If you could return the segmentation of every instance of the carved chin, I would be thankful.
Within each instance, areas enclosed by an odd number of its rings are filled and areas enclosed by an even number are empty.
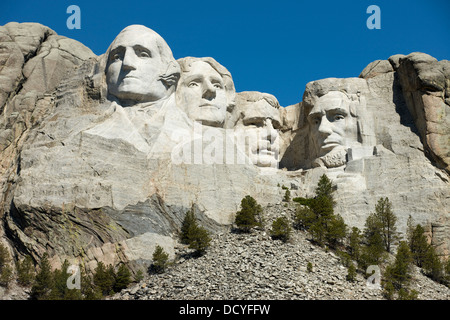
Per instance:
[[[342,147],[337,147],[339,148],[334,148],[332,151],[325,155],[315,160],[314,163],[315,166],[324,166],[328,168],[334,168],[342,166],[346,164],[347,160],[347,150]]]

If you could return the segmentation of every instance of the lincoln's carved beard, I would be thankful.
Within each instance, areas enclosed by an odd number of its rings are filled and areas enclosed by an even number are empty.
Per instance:
[[[347,160],[347,151],[345,147],[341,146],[335,148],[331,151],[325,155],[314,160],[313,165],[315,167],[319,167],[334,168],[342,166],[346,164]]]

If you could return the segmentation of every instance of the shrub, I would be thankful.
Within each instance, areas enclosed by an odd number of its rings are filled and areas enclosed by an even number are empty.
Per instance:
[[[206,250],[210,245],[211,239],[207,230],[197,224],[194,213],[194,208],[187,212],[182,225],[181,232],[181,240],[183,244],[188,244],[190,248],[195,250],[195,254],[199,256],[204,254]]]
[[[293,225],[295,229],[300,230],[308,230],[313,223],[315,217],[314,213],[309,207],[305,206],[298,206],[296,210],[294,217],[294,220]]]
[[[290,201],[290,190],[286,188],[285,193],[283,199],[283,201],[288,202]]]
[[[191,236],[191,241],[189,245],[189,248],[194,249],[197,256],[200,256],[204,254],[209,246],[211,241],[211,239],[207,230],[200,226],[197,226],[192,237]]]
[[[288,219],[285,217],[280,217],[275,220],[272,222],[271,237],[274,239],[278,239],[284,241],[282,242],[286,242],[290,239],[291,233],[291,228]]]
[[[236,213],[235,223],[238,228],[245,232],[250,232],[251,228],[258,226],[262,227],[263,223],[262,215],[263,211],[262,207],[257,202],[254,198],[247,194],[241,201],[241,210]]]
[[[152,268],[154,272],[159,273],[163,273],[165,270],[168,264],[168,260],[169,256],[164,250],[161,246],[157,245],[153,253],[153,261]]]
[[[350,282],[354,282],[356,279],[356,268],[354,264],[352,263],[351,262],[347,269],[347,271],[346,280]]]

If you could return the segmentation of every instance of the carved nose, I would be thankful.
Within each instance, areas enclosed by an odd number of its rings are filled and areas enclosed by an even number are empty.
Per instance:
[[[264,128],[265,134],[266,134],[265,139],[270,141],[272,142],[277,138],[278,134],[277,130],[274,129],[273,124],[271,119],[266,119],[265,122],[265,130]]]
[[[326,116],[322,116],[318,130],[321,134],[325,135],[329,136],[328,135],[332,134],[332,129],[331,127],[332,125]]]
[[[133,51],[133,50],[126,49],[123,60],[122,64],[122,68],[126,70],[134,70],[136,69],[135,62],[135,55]]]
[[[216,96],[216,91],[214,87],[211,83],[205,83],[203,87],[203,92],[202,97],[208,100],[211,100],[215,98]]]

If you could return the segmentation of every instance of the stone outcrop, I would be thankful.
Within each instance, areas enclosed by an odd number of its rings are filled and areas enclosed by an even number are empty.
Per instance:
[[[361,228],[380,197],[389,197],[399,221],[400,231],[404,231],[409,214],[417,222],[425,225],[433,242],[442,254],[448,254],[450,240],[448,148],[448,107],[449,91],[448,62],[435,59],[424,54],[397,55],[371,63],[355,78],[328,78],[307,83],[302,102],[282,108],[273,95],[257,92],[236,92],[231,75],[227,69],[212,58],[183,58],[176,61],[164,40],[150,29],[142,26],[131,26],[122,31],[103,55],[97,56],[80,43],[57,35],[49,28],[36,24],[10,23],[0,28],[0,40],[6,49],[1,57],[0,120],[1,237],[9,241],[14,255],[31,254],[36,261],[47,251],[56,267],[65,259],[82,263],[92,270],[99,260],[109,264],[127,263],[135,270],[151,263],[153,249],[159,243],[173,258],[178,239],[177,235],[186,211],[193,207],[201,224],[214,234],[229,229],[243,196],[250,195],[263,205],[277,203],[284,195],[283,185],[290,188],[291,196],[312,196],[319,177],[325,172],[336,185],[336,210],[349,225]],[[160,55],[163,66],[151,59]]]

